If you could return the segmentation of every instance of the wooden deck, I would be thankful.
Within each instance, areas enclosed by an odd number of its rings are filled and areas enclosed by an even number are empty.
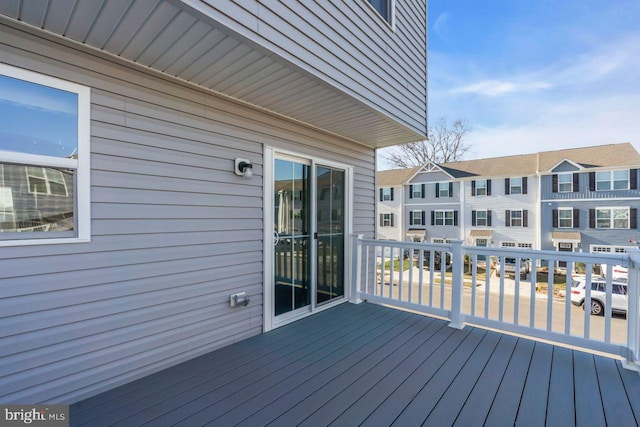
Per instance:
[[[251,338],[75,404],[71,408],[71,425],[209,425],[344,426],[368,425],[507,426],[513,425],[550,426],[592,425],[636,426],[640,421],[640,375],[624,369],[619,361],[468,326],[462,330],[450,329],[444,321],[362,302],[358,305],[344,304],[265,334]]]

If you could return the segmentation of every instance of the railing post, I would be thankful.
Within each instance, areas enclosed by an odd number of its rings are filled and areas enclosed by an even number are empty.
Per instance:
[[[364,236],[362,234],[356,235],[355,233],[352,237],[352,253],[351,266],[352,272],[351,283],[350,302],[353,303],[358,304],[362,302],[360,294],[362,263],[362,240]]]
[[[452,279],[451,290],[452,294],[451,309],[451,320],[448,326],[458,329],[462,329],[464,325],[462,310],[464,277],[464,257],[462,248],[463,240],[456,240],[451,241],[452,247]],[[442,282],[442,292],[444,292],[444,287],[445,281],[443,277]]]
[[[630,249],[628,252],[631,262],[629,268],[628,284],[627,331],[627,350],[626,361],[622,362],[624,367],[631,370],[640,371],[640,270],[640,249]]]

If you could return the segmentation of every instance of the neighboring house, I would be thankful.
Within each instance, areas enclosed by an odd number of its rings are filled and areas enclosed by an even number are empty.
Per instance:
[[[461,183],[453,176],[437,165],[429,163],[419,170],[405,186],[405,204],[404,213],[406,220],[406,234],[409,239],[415,241],[424,241],[439,243],[449,240],[461,238]]]
[[[404,236],[403,207],[405,203],[405,197],[404,186],[422,167],[413,167],[413,168],[389,170],[377,172],[376,176],[377,196],[377,207],[376,211],[378,216],[376,231],[376,238],[382,240],[387,240],[400,241],[404,240]]]
[[[622,252],[637,245],[639,240],[637,214],[640,207],[640,192],[638,188],[638,170],[640,166],[640,156],[630,143],[552,151],[514,156],[454,162],[439,165],[429,164],[411,178],[405,189],[404,240],[414,240],[418,238],[431,242],[438,242],[444,239],[463,239],[466,245],[529,248],[578,252]]]
[[[83,1],[67,6],[21,0],[0,3],[0,164],[3,168],[0,195],[0,401],[4,403],[71,403],[348,300],[350,234],[375,236],[375,148],[425,139],[426,124],[426,3],[420,0],[304,2],[290,1],[173,0]]]
[[[566,251],[601,252],[624,252],[629,248],[637,247],[639,239],[637,213],[640,206],[640,191],[638,187],[638,168],[640,168],[640,156],[630,143],[559,151],[548,153],[540,153],[541,231],[541,248]]]

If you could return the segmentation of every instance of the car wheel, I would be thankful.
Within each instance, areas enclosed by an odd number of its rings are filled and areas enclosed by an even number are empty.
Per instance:
[[[590,314],[593,315],[600,316],[604,314],[604,307],[599,301],[593,300],[591,302],[591,309]]]

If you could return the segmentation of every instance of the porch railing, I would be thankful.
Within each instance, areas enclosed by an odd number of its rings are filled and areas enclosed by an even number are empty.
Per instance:
[[[525,249],[464,246],[462,240],[443,244],[384,241],[353,236],[352,302],[366,300],[449,319],[451,327],[463,328],[466,323],[624,357],[627,368],[639,370],[640,364],[640,295],[639,286],[640,250],[634,249],[627,253],[613,254],[576,253]],[[590,284],[595,281],[605,284],[603,316],[591,315],[592,290]],[[628,304],[626,314],[614,313],[612,306],[614,285],[620,290],[619,283],[626,283]],[[579,280],[584,281],[584,310],[571,302],[572,284]],[[629,268],[628,282],[612,279],[612,268],[615,264]],[[515,260],[510,268],[505,267],[505,259]]]

